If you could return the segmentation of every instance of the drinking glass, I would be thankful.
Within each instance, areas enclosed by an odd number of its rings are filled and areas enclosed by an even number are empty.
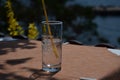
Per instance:
[[[54,73],[55,73],[61,70],[62,54],[62,32],[63,22],[61,21],[51,21],[45,22],[47,21],[42,21],[42,70],[47,72]]]

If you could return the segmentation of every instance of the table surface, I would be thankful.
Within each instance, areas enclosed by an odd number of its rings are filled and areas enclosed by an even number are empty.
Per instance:
[[[62,70],[53,76],[52,80],[80,80],[80,78],[85,77],[90,78],[94,78],[98,80],[120,80],[120,56],[113,54],[106,49],[108,48],[102,47],[87,46],[81,45],[76,45],[66,44],[68,45],[63,45],[62,57]],[[38,76],[40,75],[42,66],[41,65],[41,43],[40,41],[32,40],[15,40],[17,41],[0,42],[0,80],[29,80],[32,76],[32,78],[37,76],[37,78],[33,80],[41,80]]]

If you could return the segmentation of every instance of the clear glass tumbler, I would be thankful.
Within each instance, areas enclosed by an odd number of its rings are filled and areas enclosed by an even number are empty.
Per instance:
[[[46,21],[42,21],[42,69],[45,71],[55,73],[61,70],[62,54],[62,29],[63,25],[62,21],[48,21],[48,24]]]

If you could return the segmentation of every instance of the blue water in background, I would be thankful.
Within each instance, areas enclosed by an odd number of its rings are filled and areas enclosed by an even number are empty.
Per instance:
[[[72,4],[79,4],[85,6],[102,6],[100,5],[107,6],[120,6],[120,0],[72,0],[67,3]]]
[[[120,43],[118,43],[118,38],[120,38],[120,15],[118,16],[105,16],[107,17],[98,16],[93,20],[97,25],[97,30],[100,36],[107,39],[108,41],[109,39],[109,43],[118,47],[120,47]],[[115,6],[120,7],[120,0],[71,0],[73,1],[69,1],[67,5],[73,5],[78,4],[84,6],[94,6],[92,7],[101,6],[107,6],[105,7],[110,6]],[[89,42],[85,41],[85,35],[81,35],[78,37],[78,41],[79,39],[80,41],[86,43],[84,44],[89,44]],[[97,38],[92,37],[94,38],[94,41],[90,43],[92,44],[93,44],[93,45],[98,43],[96,39]]]
[[[118,17],[117,15],[116,17],[114,16],[115,17],[111,16],[104,18],[99,16],[97,17],[96,17],[94,21],[95,21],[98,26],[97,30],[100,36],[101,36],[108,39],[111,44],[115,45],[120,47],[120,45],[117,40],[118,40],[119,37],[120,39],[120,16]]]

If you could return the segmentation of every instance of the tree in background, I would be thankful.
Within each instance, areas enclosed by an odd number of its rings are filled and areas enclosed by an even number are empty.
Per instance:
[[[87,35],[83,38],[85,39],[85,37],[87,41],[91,41],[92,39],[92,35],[96,36],[97,37],[98,35],[96,31],[97,25],[92,21],[94,18],[95,17],[93,11],[92,12],[92,7],[85,7],[78,5],[76,5],[66,6],[66,3],[71,0],[45,0],[46,4],[47,12],[48,12],[48,16],[49,20],[60,20],[64,22],[64,28],[63,26],[64,33],[63,37],[66,41],[72,39],[77,39],[78,36],[82,34],[86,34]],[[12,4],[13,4],[12,7],[15,15],[21,26],[22,26],[26,33],[27,35],[28,31],[25,31],[28,30],[29,23],[35,22],[35,23],[37,26],[38,30],[40,30],[40,22],[43,20],[45,20],[42,7],[41,4],[41,0],[28,0],[30,1],[30,5],[26,7],[25,4],[22,3],[22,0],[11,0]],[[1,28],[6,28],[4,29],[5,31],[7,26],[8,29],[8,25],[6,25],[7,20],[5,12],[6,12],[6,9],[1,4],[0,6],[2,13],[0,13],[0,23],[1,21],[5,23],[4,25],[0,26]],[[73,34],[68,34],[70,29],[71,30],[74,32],[74,36]],[[5,1],[3,0],[2,1],[3,5],[4,4]],[[82,38],[79,40],[82,41]],[[26,2],[27,4],[27,1]]]
[[[11,0],[7,0],[5,5],[6,11],[7,15],[6,13],[7,18],[8,26],[7,30],[9,31],[7,35],[14,36],[12,37],[17,36],[25,36],[23,27],[20,25],[15,16],[14,11],[12,8],[12,5]],[[36,39],[38,35],[38,31],[34,23],[30,23],[28,29],[27,33],[28,31],[27,38],[32,39]]]
[[[19,24],[19,23],[14,16],[15,16],[14,13],[13,8],[12,10],[12,5],[10,0],[7,0],[6,3],[5,7],[8,9],[7,11],[8,25],[8,30],[10,35],[12,36],[23,35],[24,34],[24,30],[22,28]]]

